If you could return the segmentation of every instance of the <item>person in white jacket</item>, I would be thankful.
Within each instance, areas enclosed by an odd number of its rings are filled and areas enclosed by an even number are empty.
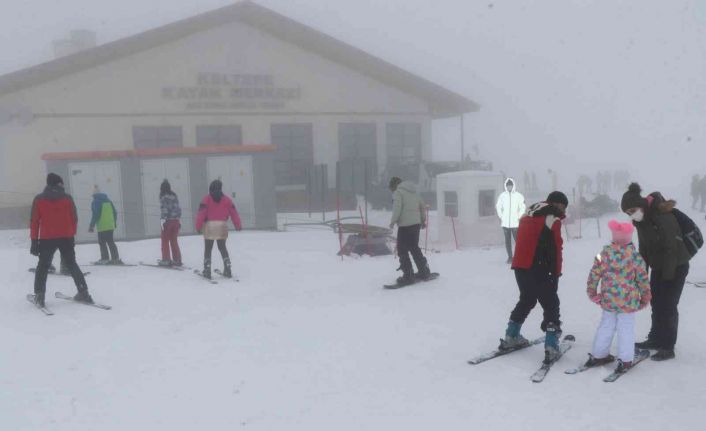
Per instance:
[[[512,239],[517,240],[517,231],[519,224],[519,220],[526,210],[525,200],[523,195],[516,191],[515,183],[512,178],[507,178],[504,185],[505,190],[499,197],[496,206],[496,210],[497,214],[500,219],[502,228],[504,233],[505,241],[508,257],[507,263],[511,264],[513,255]]]

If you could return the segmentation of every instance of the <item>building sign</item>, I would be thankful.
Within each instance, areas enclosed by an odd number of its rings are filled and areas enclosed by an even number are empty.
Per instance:
[[[226,110],[249,109],[284,109],[287,103],[301,98],[301,89],[298,85],[294,87],[277,85],[273,75],[243,74],[199,73],[196,78],[194,86],[171,86],[163,87],[161,91],[162,100],[184,102],[186,110]]]

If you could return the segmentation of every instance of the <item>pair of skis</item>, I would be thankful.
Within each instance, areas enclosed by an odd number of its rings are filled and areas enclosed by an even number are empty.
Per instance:
[[[572,335],[566,335],[559,344],[559,354],[550,361],[548,362],[543,361],[539,369],[531,376],[531,380],[536,383],[542,382],[552,367],[573,345],[575,341],[575,337]],[[527,348],[531,346],[543,343],[545,341],[545,337],[543,336],[530,341],[528,344],[508,349],[497,349],[487,353],[478,356],[468,361],[469,364],[474,365]]]
[[[700,282],[695,282],[687,281],[687,284],[693,285],[694,287],[701,288],[706,288],[706,281]]]
[[[97,308],[105,310],[109,310],[113,308],[110,306],[98,303],[88,303],[74,300],[73,296],[66,295],[60,292],[55,292],[55,298],[74,302],[80,304]],[[43,308],[35,303],[35,294],[28,294],[26,297],[27,300],[46,315],[49,316],[54,315],[53,311],[46,307],[46,304]]]
[[[602,380],[605,382],[614,382],[623,375],[633,368],[640,362],[650,357],[650,353],[649,350],[636,350],[634,358],[631,367],[626,370],[619,372],[615,370]],[[594,366],[590,366],[582,365],[580,367],[569,369],[565,371],[565,374],[571,375],[580,373],[592,368],[596,368],[601,365]]]
[[[218,284],[218,281],[208,277],[204,276],[202,271],[197,269],[192,270],[199,278],[208,282],[211,284]],[[213,273],[220,276],[224,279],[231,280],[236,282],[240,281],[238,277],[234,274],[230,277],[225,276],[220,269],[213,269]]]

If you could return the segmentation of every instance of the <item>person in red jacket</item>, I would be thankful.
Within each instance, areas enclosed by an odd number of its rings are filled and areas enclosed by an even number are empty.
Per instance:
[[[538,301],[544,312],[541,329],[546,332],[545,345],[545,361],[549,362],[559,354],[558,342],[561,334],[560,305],[558,294],[558,280],[562,273],[562,257],[563,241],[561,235],[561,221],[565,216],[568,200],[565,194],[558,191],[551,192],[545,202],[536,203],[529,208],[526,215],[520,219],[515,252],[512,263],[520,293],[520,298],[510,316],[505,336],[500,345],[501,350],[518,348],[528,345],[528,341],[520,333],[521,326]]]
[[[58,249],[62,259],[72,276],[78,291],[74,299],[81,302],[93,303],[83,274],[76,262],[74,246],[74,237],[76,233],[78,220],[75,204],[71,196],[65,192],[62,178],[58,174],[51,173],[47,176],[46,187],[43,192],[35,197],[32,206],[30,224],[31,247],[29,253],[40,258],[36,269],[34,286],[35,302],[38,306],[44,307],[45,303],[46,282],[49,268],[55,253]]]
[[[211,258],[214,242],[216,242],[224,263],[224,269],[222,275],[228,278],[232,278],[231,263],[226,245],[226,240],[228,236],[228,226],[227,222],[230,217],[237,231],[242,229],[241,219],[232,200],[222,192],[222,182],[219,180],[213,180],[209,186],[209,193],[202,200],[197,215],[195,228],[199,233],[203,232],[205,241],[204,262],[204,268],[201,275],[207,278],[211,279]]]

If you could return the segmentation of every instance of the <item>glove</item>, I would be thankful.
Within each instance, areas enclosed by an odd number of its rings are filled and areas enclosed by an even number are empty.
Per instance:
[[[92,233],[93,231],[94,233],[94,227],[89,227],[88,232]]]
[[[590,298],[590,300],[594,303],[600,305],[601,303],[601,296],[599,295],[597,295]]]
[[[235,225],[235,230],[237,231],[241,231],[242,229],[242,225],[237,225],[236,227]]]
[[[30,254],[35,256],[39,256],[40,252],[39,245],[39,240],[33,240],[31,241]]]
[[[389,228],[390,229],[394,229],[394,225],[395,225],[394,223],[390,223]]]
[[[160,225],[162,230],[165,230],[165,226],[167,221],[166,219],[161,219],[160,221]]]

